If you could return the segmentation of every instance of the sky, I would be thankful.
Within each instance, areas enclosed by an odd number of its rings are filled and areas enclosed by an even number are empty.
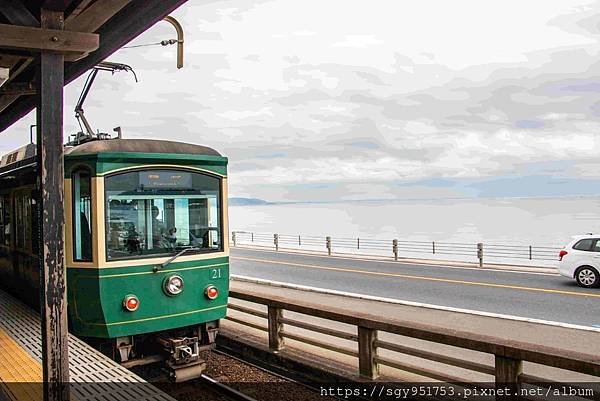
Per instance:
[[[121,49],[107,60],[131,64],[139,77],[137,84],[128,73],[100,73],[83,108],[93,127],[107,133],[120,124],[125,138],[168,139],[211,146],[229,158],[230,196],[259,198],[271,201],[325,201],[367,199],[600,195],[600,97],[600,2],[587,0],[505,0],[501,2],[474,0],[446,0],[360,1],[346,0],[208,1],[190,0],[173,14],[183,25],[185,33],[185,68],[176,70],[175,47],[150,46]],[[28,141],[33,113],[4,132],[0,146],[2,154]],[[79,130],[73,112],[85,75],[65,88],[65,137]],[[162,21],[128,45],[145,44],[176,37],[170,24]]]

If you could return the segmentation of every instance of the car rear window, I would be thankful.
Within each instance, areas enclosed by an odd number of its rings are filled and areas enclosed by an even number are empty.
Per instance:
[[[593,243],[597,242],[596,241],[595,239],[585,239],[578,241],[573,247],[573,249],[585,251],[590,251]]]

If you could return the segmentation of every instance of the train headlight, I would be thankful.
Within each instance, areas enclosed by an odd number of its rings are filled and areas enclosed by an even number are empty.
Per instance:
[[[214,286],[213,285],[209,285],[205,290],[205,294],[208,299],[213,300],[217,298],[219,294],[219,293],[218,289]]]
[[[163,283],[163,289],[167,295],[172,296],[179,295],[183,291],[184,287],[184,282],[181,276],[177,275],[173,275],[166,277]]]
[[[139,299],[134,295],[127,295],[123,300],[122,304],[124,309],[130,312],[132,312],[136,311],[139,307]]]

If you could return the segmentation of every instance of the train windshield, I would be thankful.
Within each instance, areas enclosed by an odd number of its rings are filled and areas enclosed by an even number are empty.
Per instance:
[[[205,174],[176,170],[157,169],[134,171],[110,176],[105,179],[107,259],[112,260],[136,257],[148,257],[174,253],[189,247],[205,252],[222,250],[220,179]]]

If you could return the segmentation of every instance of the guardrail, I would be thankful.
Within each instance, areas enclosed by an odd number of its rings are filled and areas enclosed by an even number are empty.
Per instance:
[[[496,384],[511,388],[510,394],[519,394],[522,384],[549,386],[560,384],[547,379],[523,373],[523,361],[600,377],[600,356],[553,348],[544,345],[525,343],[488,336],[434,327],[412,322],[399,322],[384,318],[355,313],[351,314],[325,305],[313,305],[308,302],[294,301],[276,297],[266,297],[253,293],[230,290],[230,298],[268,307],[266,312],[233,303],[228,304],[229,309],[267,320],[267,324],[258,324],[238,317],[226,316],[227,320],[268,333],[268,343],[270,352],[278,352],[284,349],[286,339],[294,340],[313,346],[358,358],[358,372],[363,378],[376,379],[379,375],[379,366],[383,365],[448,383],[465,383],[465,380],[447,373],[406,363],[399,360],[378,355],[378,350],[383,349],[440,363],[446,365],[493,376]],[[494,355],[494,365],[484,364],[377,339],[379,331]],[[313,317],[356,326],[356,334],[284,317],[284,311],[290,311]],[[288,325],[331,337],[356,342],[358,346],[354,349],[331,344],[285,330]],[[586,392],[582,398],[594,399],[590,394]]]
[[[322,236],[276,234],[240,231],[231,231],[231,242],[234,247],[240,244],[273,246],[277,251],[281,248],[296,249],[304,247],[317,248],[331,256],[334,249],[363,251],[388,252],[397,260],[402,253],[410,253],[440,255],[448,255],[472,257],[478,261],[480,266],[483,266],[484,258],[505,258],[535,261],[557,261],[560,248],[550,246],[518,245],[446,242],[430,241],[413,241],[393,239],[389,240],[358,238],[349,238]]]

